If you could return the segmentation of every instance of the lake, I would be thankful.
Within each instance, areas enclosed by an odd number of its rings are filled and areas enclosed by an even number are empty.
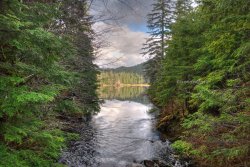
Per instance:
[[[119,88],[107,87],[99,90],[100,98],[104,100],[103,104],[101,104],[101,111],[96,115],[94,115],[90,121],[82,126],[81,135],[80,140],[74,142],[71,147],[64,151],[60,161],[68,166],[77,167],[132,167],[149,166],[151,165],[180,167],[182,166],[179,161],[174,158],[173,152],[169,145],[168,141],[161,140],[161,135],[155,128],[156,118],[155,120],[156,114],[149,113],[153,106],[146,97],[145,92],[145,88],[141,87],[123,87]]]

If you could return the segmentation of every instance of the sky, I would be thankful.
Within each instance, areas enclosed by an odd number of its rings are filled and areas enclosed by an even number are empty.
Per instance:
[[[146,57],[141,54],[143,45],[148,37],[146,25],[146,18],[147,14],[151,11],[151,4],[154,0],[93,0],[91,7],[90,14],[94,16],[95,23],[93,27],[97,34],[98,35],[97,40],[102,46],[98,53],[95,63],[102,68],[113,68],[121,66],[132,66],[146,61]]]

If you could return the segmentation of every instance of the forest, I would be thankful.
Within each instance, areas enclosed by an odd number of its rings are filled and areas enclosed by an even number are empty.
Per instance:
[[[117,72],[121,72],[134,73],[142,75],[146,76],[145,75],[144,64],[146,63],[140,63],[142,64],[138,64],[133,66],[126,67],[128,66],[122,66],[115,68],[103,68],[102,71],[106,72],[110,71]]]
[[[152,0],[152,10],[148,12],[147,21],[148,37],[142,47],[142,56],[149,57],[147,62],[135,66],[133,70],[125,67],[118,68],[117,72],[110,70],[101,70],[94,62],[96,58],[95,51],[97,47],[94,42],[97,36],[93,28],[93,18],[89,13],[89,5],[94,1],[90,0],[0,0],[0,167],[41,167],[64,166],[58,162],[63,149],[67,148],[69,142],[79,139],[79,135],[73,129],[77,121],[84,122],[84,118],[95,114],[100,111],[101,98],[126,100],[139,94],[147,95],[151,101],[160,111],[157,129],[171,141],[171,146],[181,159],[190,160],[198,167],[246,167],[250,165],[250,0]],[[98,86],[116,85],[122,85],[145,84],[149,87],[145,94],[143,87],[137,87],[131,90],[126,87],[117,91],[115,87],[106,87],[98,91]],[[130,9],[128,1],[117,0]],[[105,5],[110,0],[103,0]]]
[[[91,26],[91,18],[88,14],[87,1],[69,0],[62,1],[46,0],[42,1],[34,0],[1,0],[0,3],[0,133],[0,166],[6,167],[43,166],[61,166],[57,163],[62,149],[66,146],[66,142],[77,137],[76,134],[61,130],[69,126],[59,119],[71,117],[78,119],[84,114],[90,114],[99,110],[99,102],[96,91],[97,85],[97,66],[93,64],[94,56],[93,52],[94,48],[93,43],[94,33]]]
[[[158,128],[171,137],[174,142],[172,145],[174,149],[185,157],[191,157],[200,166],[218,167],[223,166],[249,166],[250,126],[250,103],[249,99],[250,91],[250,81],[249,83],[250,72],[250,1],[246,0],[197,0],[195,8],[191,0],[157,0],[153,5],[153,9],[148,15],[148,26],[150,37],[144,45],[144,54],[149,55],[153,57],[146,63],[145,67],[150,80],[150,86],[148,93],[151,99],[161,110],[161,119],[158,124]]]
[[[99,84],[102,86],[117,86],[127,84],[135,85],[136,84],[146,84],[147,82],[145,78],[142,74],[140,74],[133,72],[125,72],[107,71],[102,71],[98,76]]]

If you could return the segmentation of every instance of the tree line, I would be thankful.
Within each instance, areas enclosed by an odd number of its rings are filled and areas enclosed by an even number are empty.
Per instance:
[[[88,5],[86,0],[65,0],[61,1],[49,0],[37,1],[39,0],[1,0],[0,3],[0,166],[11,166],[15,167],[34,166],[61,166],[56,163],[62,149],[65,145],[67,140],[76,136],[76,135],[62,131],[63,125],[61,121],[57,117],[80,117],[85,114],[90,114],[99,111],[99,101],[96,93],[97,83],[97,66],[93,64],[94,56],[94,47],[93,43],[94,35],[91,18],[88,13]]]
[[[171,134],[178,134],[178,139],[171,145],[184,156],[190,157],[201,166],[249,166],[250,122],[249,110],[250,112],[249,90],[250,84],[249,80],[250,76],[250,28],[249,24],[250,14],[250,1],[246,0],[197,0],[195,8],[191,0],[155,0],[152,11],[148,16],[148,27],[150,36],[144,46],[144,55],[151,57],[145,66],[151,85],[148,92],[152,101],[161,109],[162,117],[159,123],[159,128]]]
[[[147,83],[143,75],[137,73],[131,72],[121,72],[107,71],[103,71],[98,75],[98,79],[100,83],[100,85],[109,85],[113,86],[117,85],[118,86],[122,84],[143,84]]]

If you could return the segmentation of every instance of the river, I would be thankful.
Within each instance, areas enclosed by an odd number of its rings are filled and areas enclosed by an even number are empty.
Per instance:
[[[182,167],[179,161],[174,158],[173,152],[168,141],[161,140],[161,135],[155,128],[155,115],[149,112],[152,107],[152,105],[143,94],[144,88],[120,88],[125,90],[103,90],[100,94],[101,98],[105,98],[104,102],[101,106],[100,112],[91,119],[88,123],[83,125],[81,129],[81,135],[80,140],[73,142],[69,148],[63,152],[60,162],[72,167],[122,167],[163,166]]]

